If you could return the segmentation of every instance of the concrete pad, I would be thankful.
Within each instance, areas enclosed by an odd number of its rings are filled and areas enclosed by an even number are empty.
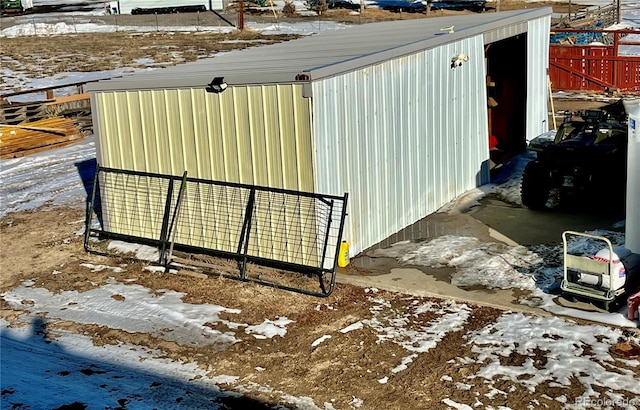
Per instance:
[[[614,224],[622,219],[615,215],[560,211],[532,211],[527,208],[505,202],[491,195],[480,200],[480,205],[471,208],[465,212],[435,213],[393,235],[352,260],[349,269],[338,269],[337,278],[338,283],[346,283],[366,287],[370,287],[419,296],[443,298],[515,311],[527,312],[548,316],[548,311],[518,303],[517,299],[526,297],[520,289],[491,289],[485,288],[463,289],[451,283],[450,276],[452,268],[441,269],[415,268],[401,266],[397,260],[391,258],[369,257],[366,252],[380,248],[386,248],[397,242],[409,240],[415,241],[432,239],[444,235],[471,236],[485,242],[501,242],[511,246],[542,244],[557,244],[561,247],[563,231],[570,230],[586,231],[605,228],[615,230]],[[569,306],[580,309],[590,310],[589,306],[575,305]]]
[[[451,212],[449,213],[434,213],[402,230],[362,253],[365,254],[372,249],[385,248],[390,246],[395,243],[408,240],[424,240],[436,238],[445,235],[468,236],[477,238],[483,241],[495,241],[495,239],[490,233],[490,228],[486,223],[482,222],[469,213]]]
[[[507,203],[495,197],[489,196],[480,200],[480,206],[472,208],[468,214],[479,222],[521,245],[552,244],[562,244],[562,232],[569,230],[580,231],[589,231],[599,229],[622,230],[613,226],[617,223],[625,219],[625,215],[619,215],[611,211],[582,211],[560,210],[537,211]]]
[[[425,297],[434,297],[470,303],[477,305],[488,306],[512,311],[532,313],[549,316],[548,312],[533,307],[517,304],[513,289],[487,289],[465,290],[414,268],[393,268],[390,272],[386,273],[368,276],[343,274],[338,274],[337,279],[338,283],[347,283],[364,287],[368,287]]]
[[[470,214],[455,211],[447,213],[435,213],[406,228],[351,260],[351,266],[347,269],[338,269],[337,279],[338,283],[347,283],[364,287],[370,287],[419,296],[443,298],[515,311],[528,312],[544,315],[549,315],[544,310],[518,304],[516,292],[522,291],[511,289],[480,289],[466,290],[450,283],[451,268],[430,269],[426,268],[414,268],[403,266],[396,260],[391,258],[370,257],[366,254],[374,249],[386,248],[395,243],[408,240],[427,240],[446,235],[467,236],[477,238],[485,242],[500,242],[517,247],[517,242],[495,229],[480,221]],[[489,211],[496,211],[495,207]]]

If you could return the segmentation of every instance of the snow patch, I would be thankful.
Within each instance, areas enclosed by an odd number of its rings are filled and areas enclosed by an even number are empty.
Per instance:
[[[274,321],[267,319],[264,320],[261,324],[257,325],[247,326],[246,333],[251,334],[257,339],[263,339],[272,338],[275,336],[279,336],[283,337],[287,331],[285,326],[293,322],[285,317],[280,317]]]
[[[311,346],[315,348],[316,347],[326,340],[330,339],[333,336],[329,335],[324,335],[317,339],[312,342]]]

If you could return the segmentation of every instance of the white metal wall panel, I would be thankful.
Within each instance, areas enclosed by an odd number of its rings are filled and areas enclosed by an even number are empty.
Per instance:
[[[483,35],[485,44],[487,44],[503,40],[520,35],[526,33],[528,25],[526,20],[523,21],[502,26],[486,31],[485,31]]]
[[[539,135],[549,130],[550,126],[548,123],[548,103],[549,99],[548,78],[549,56],[549,48],[550,16],[549,16],[528,21],[527,52],[527,109],[526,140],[529,141]]]
[[[220,94],[207,93],[200,89],[163,90],[128,92],[97,92],[93,96],[98,138],[98,162],[102,167],[176,175],[181,175],[186,170],[190,177],[269,186],[314,192],[311,132],[311,100],[302,96],[302,85],[257,86],[232,87]]]
[[[457,196],[487,181],[488,142],[483,37],[478,35],[412,55],[398,58],[369,67],[313,83],[314,137],[316,148],[315,178],[318,191],[332,194],[349,192],[348,214],[344,238],[349,241],[352,255],[360,252],[433,212]],[[460,53],[468,54],[470,60],[459,68],[451,69],[451,58]]]

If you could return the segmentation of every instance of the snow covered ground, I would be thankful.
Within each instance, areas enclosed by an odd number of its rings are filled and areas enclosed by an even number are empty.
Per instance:
[[[129,400],[126,408],[145,409],[159,408],[210,409],[226,408],[216,403],[220,397],[240,395],[241,391],[268,387],[246,384],[233,391],[224,391],[219,387],[238,380],[238,376],[231,374],[212,376],[192,363],[165,359],[161,351],[127,344],[94,346],[89,336],[57,330],[54,341],[47,333],[45,322],[37,313],[46,312],[46,321],[58,320],[101,325],[132,332],[145,332],[165,340],[179,340],[182,332],[191,343],[216,349],[238,342],[245,337],[266,338],[287,337],[287,327],[296,325],[284,316],[255,325],[220,318],[220,312],[231,318],[241,311],[214,305],[194,305],[182,302],[180,293],[168,291],[157,295],[140,285],[112,282],[91,291],[82,293],[68,291],[56,294],[27,282],[1,296],[13,307],[25,309],[24,299],[31,301],[22,321],[31,321],[28,326],[8,328],[6,321],[0,320],[0,336],[2,344],[2,390],[11,403],[23,403],[31,408],[50,409],[72,402],[89,403],[90,409],[109,408],[121,397],[139,398]],[[621,330],[599,325],[582,325],[556,317],[534,317],[506,311],[495,323],[467,334],[467,345],[471,347],[475,357],[460,357],[450,364],[452,372],[474,363],[480,365],[480,370],[467,377],[467,383],[456,385],[456,389],[471,390],[477,385],[496,385],[508,381],[534,391],[539,384],[550,382],[560,387],[569,385],[577,380],[585,386],[585,393],[571,402],[562,394],[554,398],[562,408],[572,409],[620,407],[630,409],[640,408],[639,360],[625,360],[626,368],[617,368],[608,348],[624,335]],[[469,308],[465,303],[448,302],[442,307],[416,300],[408,311],[400,311],[378,296],[376,289],[365,289],[372,304],[371,314],[344,327],[337,332],[318,337],[310,347],[331,343],[364,327],[376,332],[379,343],[392,343],[401,346],[405,353],[400,364],[377,381],[385,385],[420,355],[425,354],[449,333],[462,330],[469,319]],[[547,352],[547,364],[543,367],[529,359],[521,366],[505,364],[500,359],[515,354],[529,356],[536,350]],[[334,409],[330,402],[318,405],[308,398],[284,395],[286,404],[297,409]],[[464,404],[445,398],[444,403],[448,408],[467,409],[482,407],[483,396],[478,396]],[[425,312],[437,316],[427,327],[416,327],[412,320]],[[635,396],[597,393],[601,388],[624,389]],[[508,397],[509,392],[494,387],[489,394]],[[353,391],[353,408],[360,408],[357,392]],[[228,329],[225,333],[212,329],[212,324],[218,324]],[[112,268],[101,266],[86,266],[87,270]],[[443,384],[452,378],[444,375]],[[3,399],[3,409],[10,404]]]
[[[9,328],[9,323],[0,318],[2,409],[11,408],[4,395],[25,408],[50,409],[72,402],[89,403],[91,409],[112,407],[118,397],[137,395],[148,399],[130,404],[128,408],[224,408],[215,401],[218,397],[242,395],[242,390],[224,391],[219,387],[238,379],[234,374],[213,376],[191,363],[164,359],[161,352],[126,344],[97,346],[86,335],[58,331],[54,341],[45,338],[45,321],[56,320],[96,324],[126,331],[144,331],[166,340],[175,340],[188,332],[191,342],[203,346],[225,347],[245,337],[266,338],[287,337],[287,328],[294,325],[285,316],[252,325],[218,317],[221,311],[228,318],[240,312],[218,305],[194,305],[183,302],[177,292],[155,293],[144,287],[112,281],[94,290],[82,293],[69,291],[56,294],[27,282],[1,295],[9,306],[27,311],[19,321],[30,325]],[[585,394],[573,403],[561,395],[554,398],[562,408],[640,408],[640,360],[627,360],[625,370],[615,366],[608,348],[624,335],[622,329],[600,325],[581,325],[569,319],[557,317],[534,317],[506,311],[496,323],[468,334],[468,343],[477,354],[476,358],[460,357],[452,366],[461,368],[470,363],[480,364],[480,370],[468,377],[469,383],[456,388],[472,390],[474,385],[506,380],[534,389],[540,382],[551,381],[562,387],[578,379],[585,387]],[[422,243],[400,243],[380,253],[415,265],[456,267],[453,282],[459,285],[486,285],[484,278],[491,276],[500,288],[514,287],[531,291],[542,299],[544,308],[557,315],[579,317],[628,328],[638,326],[625,318],[626,309],[611,314],[582,312],[555,305],[546,291],[561,274],[556,266],[540,266],[544,255],[519,247],[504,246],[496,248],[467,237],[446,237]],[[26,157],[0,161],[0,218],[11,212],[31,210],[45,204],[83,206],[86,194],[78,164],[91,164],[95,159],[95,140],[90,137],[74,145]],[[368,289],[370,301],[379,305],[370,315],[346,326],[337,334],[326,334],[315,341],[314,346],[331,343],[342,335],[364,326],[375,330],[380,341],[400,344],[405,350],[404,364],[377,381],[384,385],[394,373],[402,372],[417,355],[426,353],[449,332],[461,330],[469,319],[468,305],[451,301],[444,310],[425,304],[416,305],[411,312],[396,312],[376,296],[376,289]],[[517,204],[522,166],[529,158],[524,154],[514,162],[511,174],[500,183],[468,194],[466,206],[491,191]],[[529,354],[536,350],[546,351],[549,361],[541,372],[530,359],[521,366],[504,366],[500,359],[513,353]],[[276,392],[286,397],[286,404],[299,409],[334,409],[331,403],[318,404],[305,397],[286,396],[286,392]],[[640,1],[623,0],[624,18],[636,27],[640,26]],[[417,330],[411,326],[410,316],[429,310],[438,317],[429,327]],[[443,402],[448,408],[467,409],[482,407],[482,397],[475,397],[468,403],[457,403],[448,399]],[[0,36],[33,34],[26,24],[1,31]],[[41,87],[69,81],[60,77],[24,85]],[[280,25],[260,30],[306,31],[308,27]],[[592,253],[587,242],[576,241],[571,244],[573,249]],[[615,232],[598,231],[619,245],[624,239]],[[602,389],[624,389],[635,396],[601,393]],[[61,33],[66,28],[41,26],[37,32]],[[74,30],[101,30],[109,27],[77,24]],[[204,323],[221,323],[229,330],[223,333]],[[88,272],[95,269],[120,269],[114,266],[86,265]],[[324,24],[324,29],[340,29],[344,26]],[[360,407],[356,391],[351,408]],[[494,387],[494,394],[508,396],[506,392]],[[246,384],[244,390],[267,388]],[[121,301],[114,300],[113,295],[125,296]],[[77,81],[82,75],[69,73]]]

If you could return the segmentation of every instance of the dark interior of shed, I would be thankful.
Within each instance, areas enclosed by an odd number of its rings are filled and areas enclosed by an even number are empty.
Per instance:
[[[487,103],[489,128],[488,133],[492,168],[497,166],[505,160],[526,149],[526,136],[525,132],[526,116],[527,49],[526,34],[521,35],[486,45],[485,52],[487,75]]]

